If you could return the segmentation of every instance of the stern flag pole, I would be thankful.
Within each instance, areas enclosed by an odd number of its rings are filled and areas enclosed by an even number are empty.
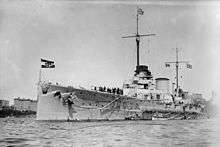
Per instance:
[[[48,60],[44,59],[41,58],[41,62],[39,74],[39,85],[41,83],[42,77],[42,68],[55,68],[55,62],[53,61]]]
[[[42,70],[41,72],[41,65],[40,63],[39,76],[39,77],[37,85],[37,102],[39,98],[40,87],[41,81]]]
[[[38,91],[37,100],[39,96],[40,85],[42,81],[42,68],[55,68],[55,64],[54,61],[52,61],[44,59],[41,58],[40,63],[41,63],[40,66],[39,75],[38,88],[37,87]]]
[[[41,82],[42,70],[40,66],[39,75],[39,79],[38,84],[42,83]]]

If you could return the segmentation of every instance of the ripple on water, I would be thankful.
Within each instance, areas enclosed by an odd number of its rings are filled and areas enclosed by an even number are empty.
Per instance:
[[[197,146],[208,146],[212,145],[218,142],[219,138],[215,128],[209,126],[214,126],[215,123],[210,120],[176,121],[117,121],[95,122],[62,122],[64,123],[56,122],[38,122],[34,120],[34,118],[11,118],[7,119],[0,119],[0,124],[1,128],[0,132],[0,146],[147,146],[172,146],[181,145],[186,146],[190,145]],[[213,146],[217,146],[216,144]]]
[[[20,138],[5,138],[0,140],[0,145],[3,146],[5,145],[10,146],[26,146],[29,144],[26,142],[31,141],[30,139]]]

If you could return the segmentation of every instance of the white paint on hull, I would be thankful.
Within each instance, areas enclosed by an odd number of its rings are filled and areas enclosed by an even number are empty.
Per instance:
[[[61,100],[57,97],[54,97],[54,93],[56,92],[51,92],[53,93],[44,94],[40,95],[38,99],[37,110],[37,115],[36,119],[39,120],[67,120],[69,116],[68,109],[68,107],[62,104]]]
[[[68,106],[63,104],[62,99],[57,96],[58,97],[54,97],[55,91],[47,94],[41,94],[38,99],[37,112],[37,120],[84,120],[123,120],[125,117],[125,113],[122,111],[110,111],[106,113],[104,113],[97,107],[96,109],[95,107],[87,108],[80,107],[76,105],[73,104],[69,110],[68,107]]]

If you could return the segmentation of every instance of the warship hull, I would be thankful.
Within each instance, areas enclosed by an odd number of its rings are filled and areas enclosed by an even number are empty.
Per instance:
[[[184,110],[180,107],[167,108],[166,105],[157,101],[140,100],[140,99],[129,97],[121,95],[111,94],[103,92],[99,92],[91,90],[81,89],[56,85],[47,85],[46,90],[40,90],[39,93],[37,109],[37,120],[62,121],[87,121],[110,120],[152,120],[154,114],[159,112],[167,116],[168,114],[170,119],[179,119],[186,118],[186,114],[191,116],[191,118],[197,118],[197,116],[201,116],[199,110]]]
[[[82,121],[87,120],[85,121],[100,120],[123,120],[127,118],[136,117],[137,119],[141,115],[137,115],[142,111],[136,109],[134,110],[129,106],[129,110],[121,109],[121,99],[126,97],[118,95],[97,92],[93,91],[65,87],[54,85],[50,85],[49,91],[45,94],[41,93],[38,98],[37,113],[37,120],[69,120]],[[74,99],[71,100],[71,105],[68,99],[73,92],[74,94]]]

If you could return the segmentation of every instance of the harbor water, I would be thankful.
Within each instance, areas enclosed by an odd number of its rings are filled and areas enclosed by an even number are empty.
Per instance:
[[[220,143],[219,128],[217,121],[211,119],[203,120],[181,120],[159,121],[113,121],[91,122],[40,122],[30,117],[28,118],[1,118],[0,121],[1,128],[0,129],[0,146],[48,146],[101,146],[151,146],[215,146],[219,146]]]

